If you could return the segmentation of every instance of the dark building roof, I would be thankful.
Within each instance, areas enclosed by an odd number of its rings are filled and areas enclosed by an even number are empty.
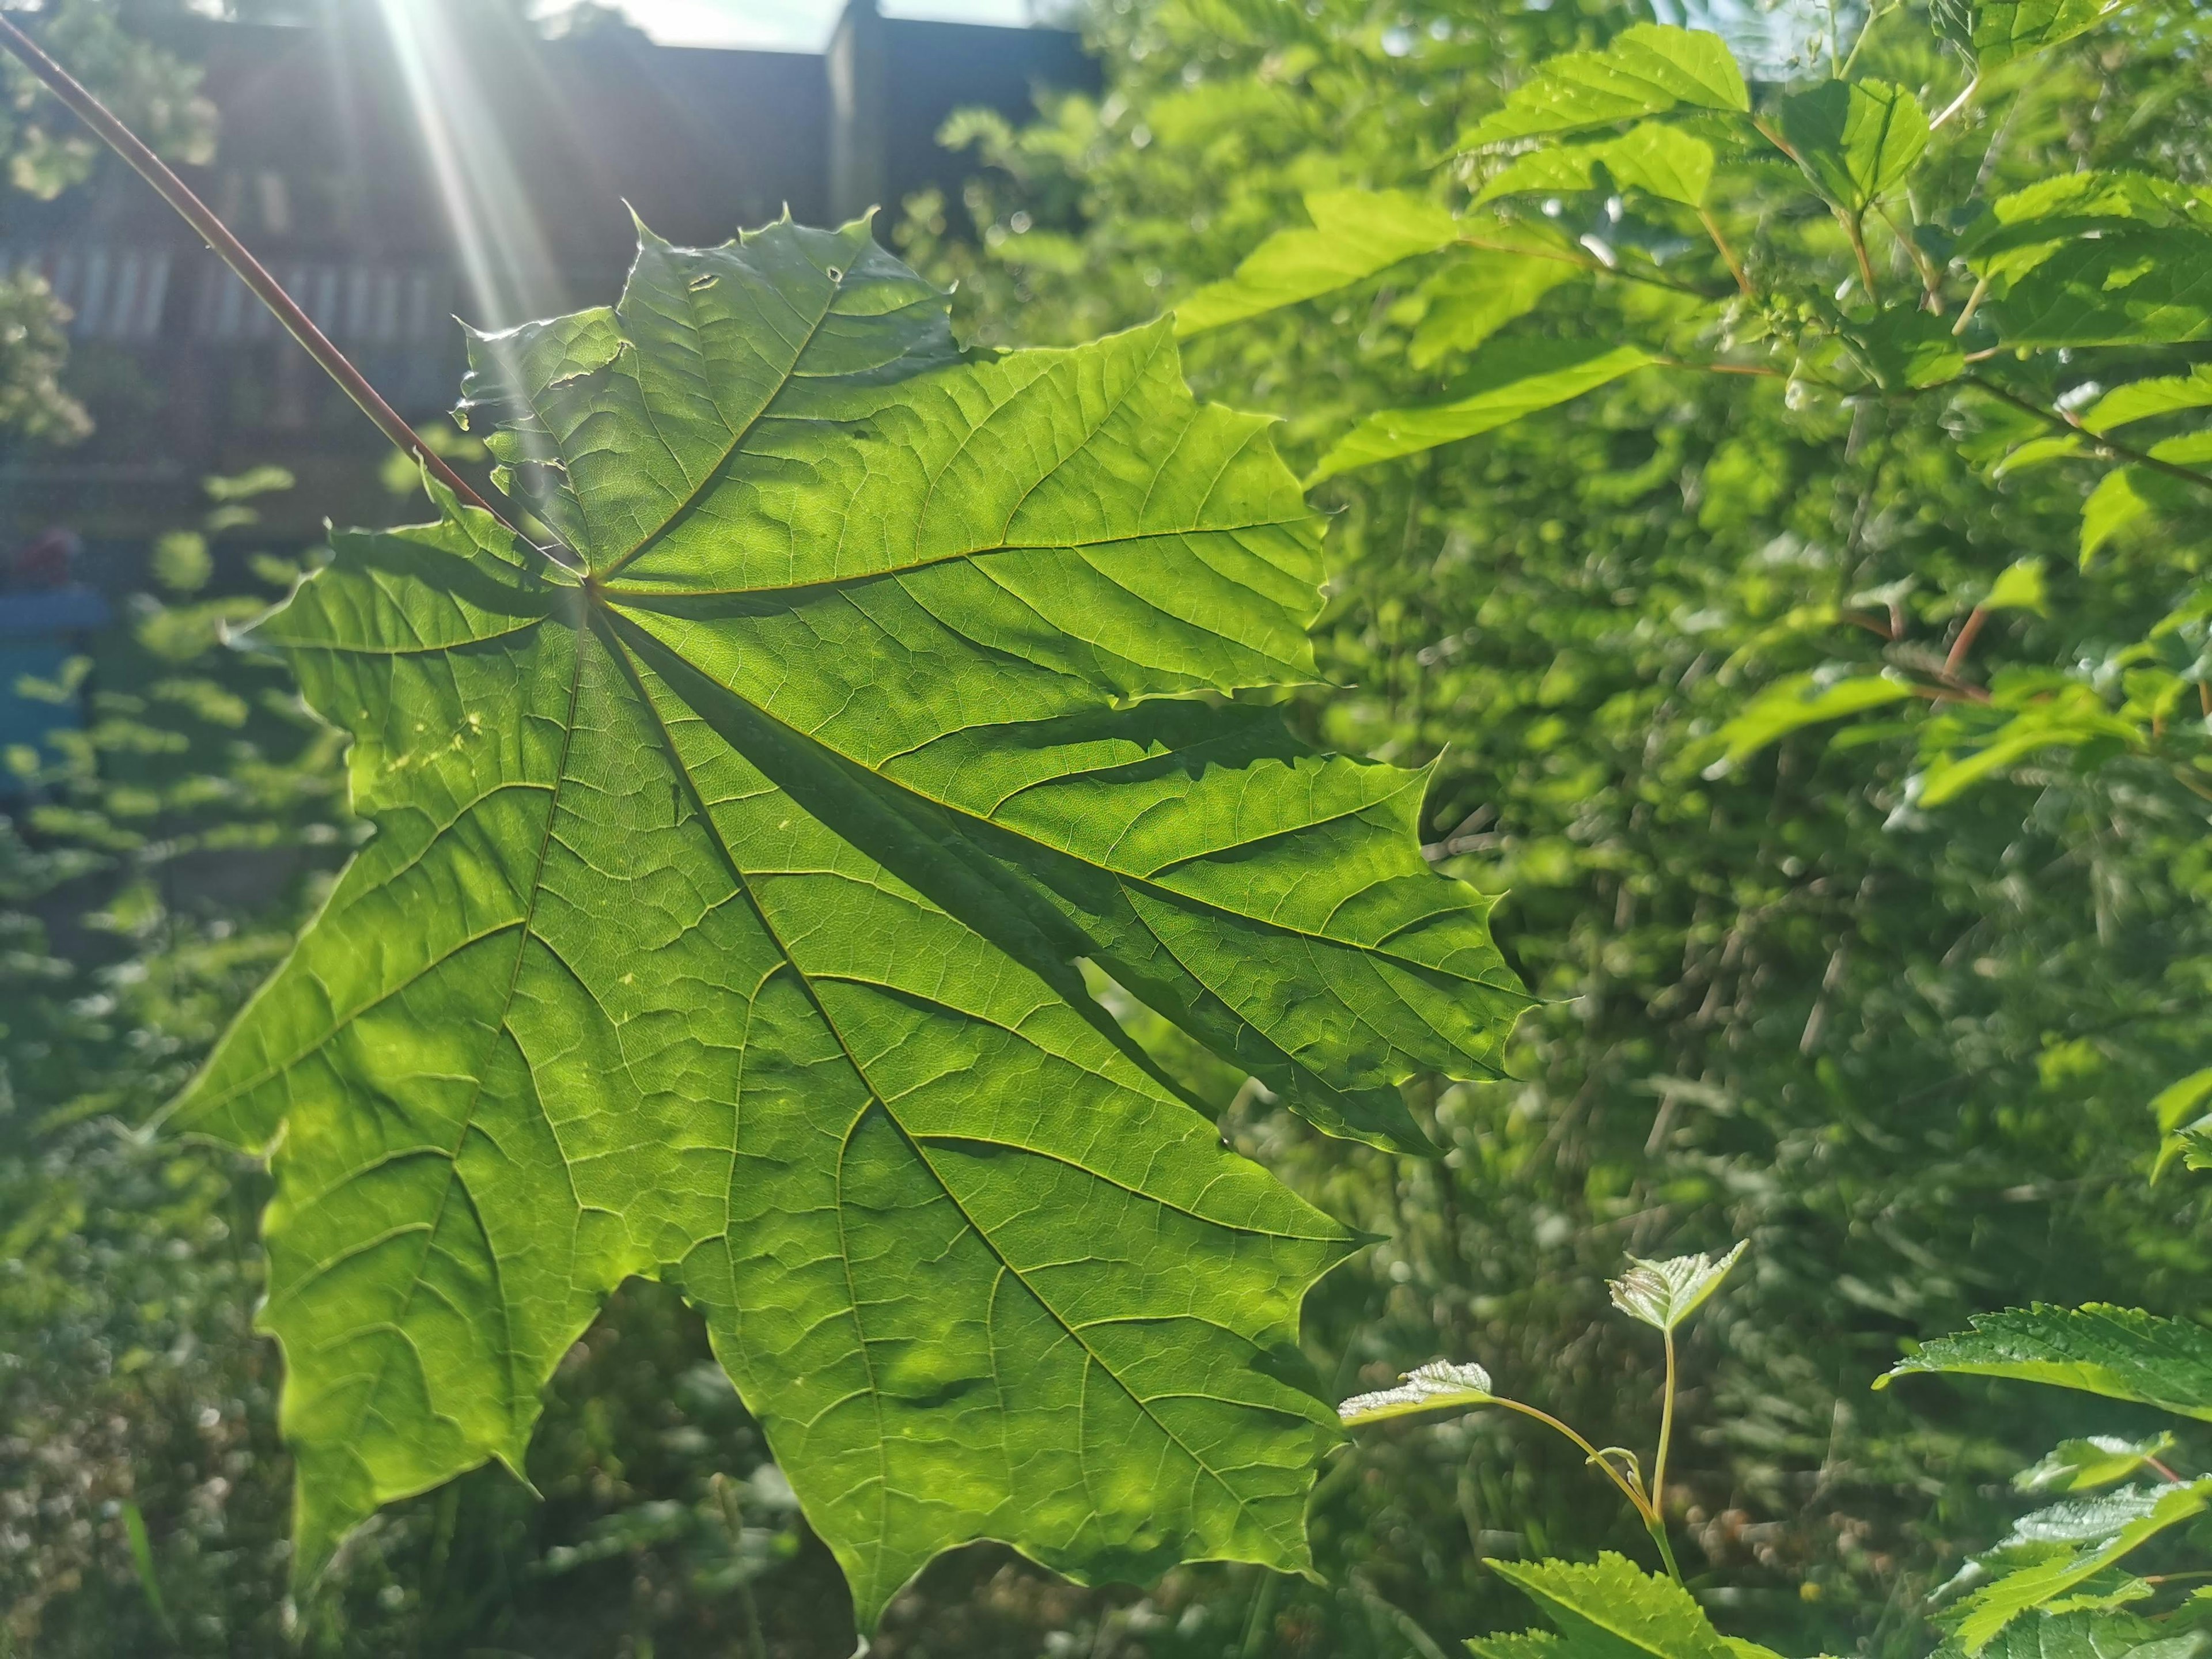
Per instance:
[[[1072,33],[884,19],[857,0],[825,55],[662,47],[626,29],[550,41],[486,21],[492,9],[347,7],[327,26],[200,24],[179,46],[206,67],[204,90],[222,115],[218,158],[188,179],[410,419],[433,420],[453,399],[461,364],[457,315],[486,326],[615,297],[634,242],[629,209],[671,240],[711,243],[788,209],[802,221],[837,222],[930,185],[956,189],[968,164],[935,144],[935,131],[954,109],[981,105],[1021,119],[1041,88],[1095,86],[1097,73]],[[0,536],[20,539],[61,520],[110,544],[190,521],[201,477],[273,461],[301,480],[272,532],[313,535],[324,518],[388,517],[368,468],[380,441],[144,184],[112,163],[90,184],[47,204],[11,199],[0,219],[0,262],[43,273],[72,309],[73,380],[99,422],[94,438],[71,451],[21,451],[0,465]],[[387,26],[386,16],[418,16],[432,38]]]

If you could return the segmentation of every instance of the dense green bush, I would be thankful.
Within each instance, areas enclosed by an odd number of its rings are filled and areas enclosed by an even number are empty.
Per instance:
[[[1512,1391],[1613,1438],[1638,1419],[1645,1361],[1595,1316],[1618,1255],[1753,1240],[1753,1258],[1700,1342],[1674,1512],[1697,1544],[1685,1567],[1741,1632],[1778,1641],[1917,1650],[1919,1594],[2002,1526],[2002,1474],[2083,1416],[2054,1398],[1865,1392],[1904,1343],[2002,1303],[2106,1295],[2191,1311],[2203,1261],[2195,1194],[2141,1184],[2156,1136],[2144,1104],[2195,1060],[2205,951],[2201,809],[2170,769],[2148,759],[2081,768],[2038,750],[2013,785],[1923,811],[1909,791],[1918,758],[1895,726],[1834,745],[1808,738],[1717,776],[1718,734],[1770,678],[1855,655],[1933,672],[2005,568],[2039,556],[2051,572],[2047,609],[1993,616],[1982,655],[2063,666],[2145,635],[2195,573],[2185,517],[2156,525],[2087,576],[2070,574],[2091,470],[1989,471],[2020,431],[1943,398],[1808,397],[1784,380],[1697,380],[1651,373],[1465,444],[1334,477],[1333,691],[1310,706],[1329,741],[1438,766],[1431,815],[1437,851],[1507,897],[1500,937],[1551,1004],[1524,1022],[1518,1085],[1449,1091],[1434,1107],[1454,1146],[1444,1169],[1338,1156],[1241,1100],[1231,1116],[1246,1144],[1394,1242],[1339,1278],[1316,1335],[1346,1378],[1377,1382],[1435,1355],[1480,1359]],[[1491,162],[1438,165],[1548,51],[1597,43],[1637,17],[1594,6],[1495,17],[1226,3],[1103,12],[1115,89],[1031,133],[971,126],[989,170],[962,204],[921,203],[904,234],[960,276],[980,337],[1131,319],[1219,277],[1322,191],[1408,187],[1440,204],[1464,203]],[[1468,1558],[1637,1547],[1634,1523],[1558,1449],[1502,1421],[1477,1419],[1363,1445],[1321,1510],[1352,1566],[1441,1633],[1522,1621]],[[1948,128],[1931,165],[1950,189],[1996,191],[2085,164],[2203,179],[2203,40],[2189,12],[2139,7],[2106,32],[2002,73]],[[1450,394],[1453,360],[1424,361],[1421,325],[1455,295],[1451,264],[1433,258],[1200,340],[1194,361],[1213,394],[1277,408],[1316,458],[1359,416]],[[1832,216],[1753,173],[1726,173],[1720,210],[1752,269],[1819,287],[1854,275]],[[1729,278],[1645,198],[1565,195],[1560,222],[1660,279]],[[1650,282],[1557,288],[1516,333],[1601,343],[1650,337],[1683,301]],[[1860,64],[1944,101],[1965,74],[1915,11],[1887,9]]]

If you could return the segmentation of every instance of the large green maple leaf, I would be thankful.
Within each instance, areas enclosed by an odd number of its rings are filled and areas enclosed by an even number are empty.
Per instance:
[[[374,1508],[495,1458],[520,1471],[548,1374],[615,1286],[635,1274],[680,1287],[851,1583],[863,1626],[933,1553],[989,1536],[1084,1577],[1143,1575],[1179,1558],[1309,1566],[1302,1512],[1315,1458],[1336,1431],[1296,1359],[1300,1300],[1354,1241],[1219,1139],[1084,990],[1086,959],[1326,1128],[1393,1146],[1419,1143],[1394,1085],[1414,1070],[1488,1075],[1522,994],[1491,944],[1482,896],[1425,869],[1414,837],[1421,775],[1310,753],[1269,713],[1219,694],[1310,677],[1320,535],[1260,420],[1194,403],[1164,323],[1077,349],[963,360],[942,296],[868,240],[783,223],[702,252],[647,237],[621,304],[477,339],[466,411],[491,420],[503,479],[560,538],[553,557],[448,498],[436,526],[335,538],[335,558],[257,630],[289,657],[313,708],[349,732],[352,797],[376,834],[176,1109],[185,1127],[274,1155],[265,1312],[289,1364],[282,1423],[299,1461],[298,1562],[308,1572]]]

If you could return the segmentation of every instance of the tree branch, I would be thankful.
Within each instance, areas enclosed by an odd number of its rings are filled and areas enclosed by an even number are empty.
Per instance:
[[[97,136],[141,174],[194,228],[397,448],[415,457],[461,501],[488,514],[520,539],[526,539],[410,428],[230,230],[134,132],[3,15],[0,16],[0,46],[19,59]]]

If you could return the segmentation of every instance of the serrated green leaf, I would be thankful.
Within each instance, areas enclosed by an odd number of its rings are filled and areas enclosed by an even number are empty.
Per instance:
[[[1952,253],[1967,261],[1978,276],[2002,278],[2021,275],[2062,244],[2088,235],[2128,234],[2146,228],[2212,226],[2212,212],[2197,191],[2176,181],[2124,169],[2066,173],[2047,178],[1996,198],[1957,240]]]
[[[1532,1631],[1469,1638],[1464,1644],[1474,1659],[1576,1659],[1574,1652],[1560,1637],[1550,1632]]]
[[[2130,383],[2102,393],[2080,416],[2085,429],[2100,434],[2139,420],[2212,406],[2212,365],[2199,365],[2185,375],[2160,377]]]
[[[1492,1569],[1533,1598],[1563,1637],[1563,1653],[1573,1659],[1741,1659],[1766,1650],[1723,1638],[1686,1589],[1670,1579],[1644,1573],[1622,1556],[1607,1552],[1589,1565],[1552,1560],[1528,1565],[1493,1560]]]
[[[2033,1609],[2047,1605],[2164,1531],[2202,1514],[2212,1501],[2212,1480],[2171,1486],[2148,1495],[2143,1511],[2110,1534],[2083,1548],[2013,1571],[1975,1592],[1966,1603],[1955,1638],[1959,1645],[1968,1656],[1978,1656],[2014,1620]]]
[[[1930,131],[1925,111],[1908,91],[1884,82],[1831,80],[1783,101],[1779,129],[1807,175],[1827,198],[1850,212],[1860,212],[1904,181],[1926,148]]]
[[[1665,1332],[1676,1328],[1714,1294],[1747,1249],[1748,1242],[1741,1242],[1718,1260],[1702,1253],[1655,1261],[1630,1256],[1631,1268],[1621,1278],[1607,1281],[1613,1306],[1630,1316]]]
[[[2153,1406],[2188,1417],[2212,1422],[2212,1333],[2190,1322],[2162,1318],[2107,1304],[2093,1304],[2075,1309],[2038,1306],[1975,1317],[1969,1332],[1929,1341],[1875,1383],[1881,1389],[1899,1376],[1918,1373],[1966,1374],[2039,1382]]]
[[[2007,346],[2043,348],[2182,343],[2212,337],[2212,235],[2191,227],[2172,226],[2087,236],[2051,247],[2013,250],[2013,263],[2032,252],[2041,256],[2024,273],[1992,284],[1997,332]]]
[[[691,1302],[816,1528],[847,1570],[863,1625],[936,1552],[988,1536],[1082,1577],[1139,1577],[1190,1556],[1307,1568],[1303,1509],[1316,1455],[1340,1432],[1295,1348],[1302,1297],[1355,1241],[1221,1142],[1084,991],[1085,961],[1322,1121],[1388,1141],[1419,1140],[1394,1085],[1414,1067],[1490,1071],[1521,995],[1489,943],[1480,896],[1428,872],[1413,834],[1422,776],[1311,754],[1266,709],[1187,696],[1308,678],[1318,529],[1258,420],[1193,402],[1164,322],[1077,349],[961,360],[941,295],[875,246],[864,223],[829,234],[782,223],[704,252],[645,239],[622,303],[475,341],[469,414],[583,577],[446,498],[436,526],[335,538],[336,557],[258,629],[290,659],[312,707],[350,733],[353,803],[377,832],[175,1109],[178,1124],[276,1156],[264,1322],[289,1361],[282,1419],[301,1473],[297,1563],[309,1574],[374,1507],[493,1459],[520,1468],[549,1372],[623,1279],[664,1279]]]
[[[1577,341],[1519,340],[1493,343],[1468,368],[1457,398],[1437,405],[1380,411],[1362,420],[1327,453],[1306,481],[1308,487],[1339,473],[1487,432],[1572,399],[1654,362],[1641,348]]]
[[[1990,471],[1991,477],[1999,477],[2057,459],[2072,458],[2086,453],[2084,441],[2078,434],[2051,434],[2033,439],[2007,452]]]
[[[2016,1474],[2014,1485],[2024,1492],[2038,1492],[2090,1491],[2135,1477],[2172,1450],[2175,1438],[2168,1432],[2145,1439],[2130,1440],[2106,1435],[2065,1440],[2035,1464]]]
[[[2130,0],[1978,0],[1973,9],[1972,46],[1984,68],[1990,69],[2063,43],[2094,27],[2130,3]]]
[[[1486,182],[1475,198],[1478,204],[1516,193],[1577,191],[1595,187],[1597,169],[1601,166],[1618,185],[1692,207],[1701,207],[1710,189],[1716,159],[1710,143],[1661,122],[1644,122],[1616,139],[1591,143],[1547,146],[1518,157]]]
[[[1270,236],[1239,264],[1232,278],[1202,288],[1177,306],[1175,314],[1175,333],[1183,337],[1335,291],[1418,255],[1434,252],[1456,241],[1465,228],[1449,211],[1429,201],[1400,191],[1339,191],[1311,193],[1304,198],[1312,228],[1283,230]]]
[[[1425,369],[1448,356],[1475,349],[1499,329],[1531,312],[1553,289],[1578,276],[1574,266],[1558,259],[1479,250],[1456,260],[1423,287],[1421,313],[1410,344],[1407,361],[1417,369]]]
[[[2138,1618],[2100,1613],[2072,1613],[2055,1615],[2039,1612],[2016,1618],[1980,1650],[1980,1659],[2198,1659],[2212,1647],[2212,1639],[2197,1632],[2164,1637],[2157,1626]],[[1965,1650],[1953,1640],[1938,1648],[1930,1659],[1965,1659]]]
[[[1494,1402],[1490,1376],[1479,1364],[1436,1361],[1402,1374],[1398,1387],[1353,1396],[1342,1401],[1338,1407],[1340,1419],[1347,1426],[1434,1410],[1474,1408]]]
[[[1549,60],[1510,95],[1504,107],[1462,135],[1462,149],[1659,115],[1680,107],[1743,112],[1750,107],[1744,80],[1724,40],[1717,34],[1655,24],[1637,24],[1626,29],[1601,51],[1571,53]]]
[[[1830,680],[1811,674],[1790,677],[1770,686],[1746,705],[1742,712],[1723,726],[1716,738],[1724,745],[1723,763],[1733,766],[1796,730],[1911,699],[1915,694],[1909,681],[1881,673]]]

